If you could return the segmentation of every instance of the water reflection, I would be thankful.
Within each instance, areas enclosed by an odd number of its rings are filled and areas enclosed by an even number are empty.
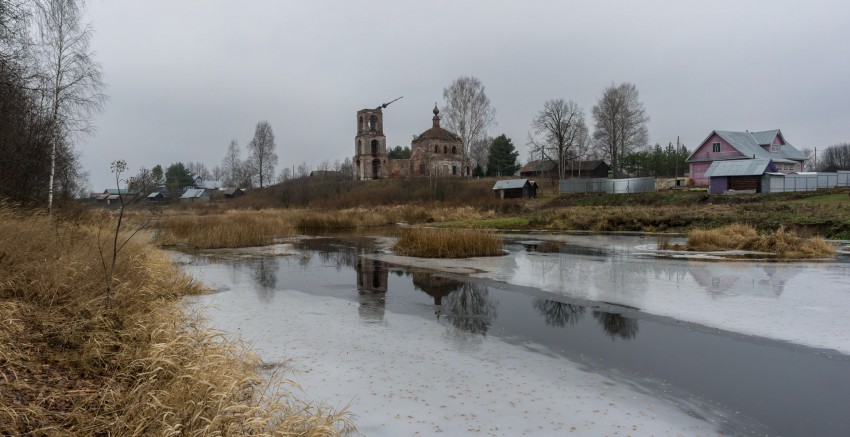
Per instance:
[[[551,300],[541,299],[535,299],[533,306],[538,313],[544,316],[546,325],[557,327],[563,327],[567,325],[573,325],[579,322],[583,316],[585,311],[584,306],[565,303]]]
[[[356,256],[355,269],[357,277],[356,281],[360,305],[358,311],[361,318],[370,321],[380,321],[384,318],[386,302],[386,296],[388,288],[388,270],[385,264],[375,259],[369,259],[362,256]]]
[[[279,264],[275,258],[268,258],[265,257],[254,260],[253,267],[254,278],[258,286],[256,290],[261,301],[268,303],[271,301],[274,294],[274,290],[277,284],[277,273],[279,268]]]
[[[597,311],[593,311],[593,316],[602,327],[606,334],[613,340],[620,338],[626,340],[633,339],[636,335],[638,331],[638,320],[625,317],[620,314]]]
[[[526,250],[515,253],[521,270],[527,270],[532,276],[531,285],[592,299],[597,299],[597,289],[604,294],[614,290],[623,295],[632,295],[629,299],[638,305],[650,283],[663,283],[690,288],[696,286],[712,297],[743,295],[763,297],[780,297],[787,283],[802,270],[799,266],[768,262],[755,265],[748,263],[712,262],[688,260],[667,260],[659,262],[612,253],[605,256],[589,255],[586,249],[577,250],[569,244],[560,245],[560,253],[543,253],[539,250],[533,250],[529,244],[525,244]]]
[[[441,312],[455,329],[455,333],[466,338],[468,333],[474,336],[486,334],[497,315],[497,308],[498,302],[491,299],[489,291],[487,287],[479,284],[463,283],[461,287],[448,295],[445,300],[446,304]]]
[[[583,318],[586,311],[585,306],[544,299],[534,299],[533,306],[535,310],[544,317],[545,323],[550,326],[563,328],[569,325],[577,325]],[[620,314],[593,310],[592,315],[607,335],[613,340],[619,339],[628,340],[635,338],[639,330],[638,320],[626,317]]]

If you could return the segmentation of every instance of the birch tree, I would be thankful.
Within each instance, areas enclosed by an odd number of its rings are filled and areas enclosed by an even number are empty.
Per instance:
[[[569,163],[582,159],[585,152],[588,135],[584,111],[579,105],[572,101],[566,101],[562,99],[548,100],[532,121],[531,126],[534,134],[529,141],[532,157],[557,164],[559,179],[564,179],[566,170]]]
[[[242,178],[242,165],[240,148],[236,139],[232,139],[230,143],[221,164],[221,167],[223,171],[223,181],[226,186],[231,187],[236,186]]]
[[[274,150],[276,146],[273,132],[269,121],[259,121],[256,127],[254,137],[248,145],[249,154],[248,163],[253,175],[258,179],[260,188],[264,187],[264,183],[269,182],[273,175],[274,169],[278,161],[278,157]]]
[[[101,92],[103,85],[101,66],[94,60],[94,55],[90,48],[92,29],[91,25],[83,22],[83,2],[76,0],[37,0],[35,9],[39,33],[39,57],[43,74],[40,87],[50,125],[50,140],[51,144],[49,185],[48,190],[48,211],[53,212],[54,180],[56,169],[57,148],[63,137],[82,133],[90,135],[93,131],[90,118],[101,110],[106,98]]]
[[[637,88],[634,84],[625,82],[619,85],[612,85],[606,88],[592,111],[594,122],[594,128],[593,139],[601,154],[609,159],[614,173],[614,177],[620,177],[622,171],[620,157],[638,148],[646,145],[648,141],[648,132],[647,125],[649,118],[643,105],[640,101]]]
[[[443,111],[446,128],[459,136],[462,143],[462,152],[464,167],[469,166],[471,154],[471,146],[486,135],[488,128],[495,124],[495,109],[491,107],[490,101],[485,93],[485,89],[480,80],[474,77],[464,77],[457,78],[449,87],[443,89],[443,96],[445,100]]]

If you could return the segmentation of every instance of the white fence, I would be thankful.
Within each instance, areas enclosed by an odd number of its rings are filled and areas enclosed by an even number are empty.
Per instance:
[[[803,191],[814,191],[818,189],[819,179],[819,174],[811,173],[809,174],[789,174],[785,175],[777,174],[765,174],[762,179],[762,193],[773,193]]]
[[[835,188],[837,185],[838,175],[837,173],[821,172],[817,172],[818,183],[817,188],[820,189]]]
[[[837,175],[837,179],[836,186],[842,187],[846,187],[850,186],[850,171],[838,171],[836,175]]]
[[[652,192],[656,191],[654,177],[643,177],[641,178],[615,179],[598,178],[582,179],[566,179],[560,181],[560,193],[586,193],[595,192],[615,194],[624,193],[631,193]]]

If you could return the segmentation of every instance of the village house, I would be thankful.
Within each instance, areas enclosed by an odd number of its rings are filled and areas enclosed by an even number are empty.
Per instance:
[[[211,195],[207,190],[203,189],[187,189],[179,199],[180,203],[211,202]]]
[[[707,185],[711,182],[710,178],[726,178],[727,189],[757,189],[753,185],[756,178],[763,174],[750,174],[744,175],[726,174],[731,168],[735,172],[744,170],[750,172],[757,168],[785,174],[802,171],[804,163],[807,159],[803,153],[786,141],[779,129],[759,132],[712,131],[687,159],[690,167],[690,176],[697,185]],[[763,165],[761,161],[752,168],[747,168],[750,164],[744,164],[729,166],[721,163],[742,160],[769,160],[771,165]],[[737,185],[742,182],[745,187]],[[742,178],[734,176],[747,176]]]

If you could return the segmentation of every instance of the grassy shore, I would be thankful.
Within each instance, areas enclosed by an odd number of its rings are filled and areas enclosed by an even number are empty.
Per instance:
[[[271,382],[261,376],[262,363],[239,343],[228,340],[205,327],[202,320],[186,314],[180,302],[184,295],[203,292],[191,279],[177,272],[171,262],[150,246],[131,241],[118,256],[111,308],[106,305],[106,283],[100,247],[109,247],[111,235],[106,231],[114,222],[80,220],[64,222],[0,205],[0,398],[0,435],[335,435],[350,428],[349,415],[299,401],[274,377]],[[269,390],[269,384],[275,384],[280,390]]]

